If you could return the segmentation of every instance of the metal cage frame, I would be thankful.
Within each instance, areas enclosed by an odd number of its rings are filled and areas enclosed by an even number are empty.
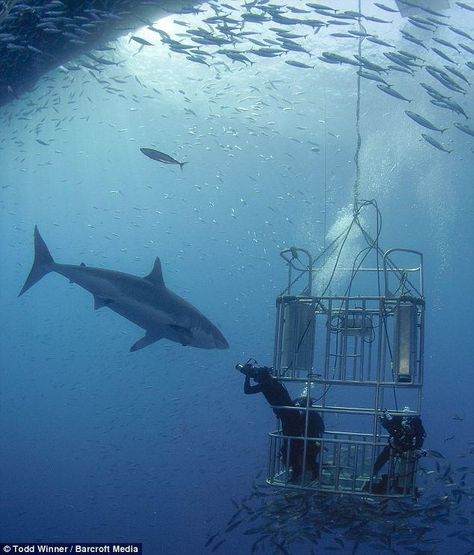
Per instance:
[[[281,254],[289,266],[288,287],[276,300],[277,309],[274,348],[273,376],[289,387],[306,385],[307,402],[305,407],[286,407],[286,410],[299,410],[304,417],[304,433],[300,436],[283,436],[281,429],[270,432],[267,482],[272,485],[324,492],[391,497],[416,496],[417,455],[415,451],[399,452],[391,448],[381,475],[374,474],[374,463],[388,444],[389,435],[381,424],[381,417],[387,410],[391,415],[420,416],[424,373],[424,329],[423,258],[421,252],[405,249],[391,249],[384,254],[382,268],[366,268],[358,271],[382,273],[384,287],[383,294],[378,296],[312,296],[312,281],[318,270],[313,268],[311,256],[306,252],[309,264],[296,267],[297,249],[288,249]],[[313,412],[317,412],[326,423],[327,428],[321,437],[310,437],[308,427]],[[307,276],[308,282],[302,294],[292,294],[294,271]],[[419,263],[414,267],[398,267],[393,260],[400,254],[417,257]],[[301,470],[296,477],[290,463],[299,457]],[[410,412],[400,410],[405,405],[410,405]]]

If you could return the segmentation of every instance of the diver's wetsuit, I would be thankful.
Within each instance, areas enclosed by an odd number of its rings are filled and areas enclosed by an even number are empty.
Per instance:
[[[259,382],[255,385],[250,385],[250,378],[247,374],[244,384],[244,393],[249,394],[262,393],[268,402],[272,406],[274,414],[281,420],[283,435],[301,435],[301,417],[298,411],[279,407],[294,406],[287,389],[277,380],[268,374],[264,381]]]
[[[306,431],[306,438],[321,438],[325,430],[324,423],[319,413],[313,410],[305,411],[307,406],[309,409],[315,405],[315,401],[311,397],[308,402],[307,397],[301,397],[294,400],[293,404],[301,408],[302,430],[301,435],[305,436]],[[305,470],[311,472],[313,478],[317,478],[319,473],[319,466],[317,462],[317,457],[321,449],[321,442],[312,441],[308,439],[306,443],[306,465]],[[299,440],[300,460],[300,464],[302,467],[302,462],[304,450],[304,441]],[[308,415],[307,429],[305,430],[306,425],[306,412]]]
[[[281,422],[282,432],[283,436],[300,436],[303,431],[304,422],[299,411],[281,407],[292,407],[293,403],[286,387],[267,372],[262,374],[262,378],[256,380],[258,384],[254,385],[250,385],[250,377],[246,374],[244,385],[244,393],[249,394],[262,393],[267,401],[272,407],[273,411]],[[293,470],[293,477],[301,473],[301,461],[300,448],[296,441],[290,439],[289,465]],[[285,438],[281,450],[281,454],[286,465],[288,454],[287,446],[289,440]]]
[[[389,443],[381,452],[376,459],[373,470],[373,474],[376,475],[390,458],[392,453],[402,453],[419,449],[422,447],[426,433],[421,420],[420,416],[409,416],[395,415],[388,421],[386,420],[382,422],[383,427],[386,428],[390,435],[389,439]]]

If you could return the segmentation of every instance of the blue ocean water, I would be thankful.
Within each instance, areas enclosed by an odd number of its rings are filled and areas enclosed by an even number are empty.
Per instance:
[[[320,61],[321,52],[335,52],[349,57],[357,53],[358,38],[335,38],[340,26],[330,23],[317,33],[303,25],[291,25],[311,54],[288,53],[270,58],[248,53],[252,63],[239,63],[210,47],[208,66],[172,51],[145,27],[132,32],[156,44],[142,49],[127,36],[113,43],[114,51],[105,53],[119,64],[92,72],[81,66],[82,58],[47,74],[32,91],[0,109],[1,210],[1,384],[0,541],[143,542],[146,554],[179,555],[208,552],[225,539],[216,551],[229,554],[250,552],[256,538],[239,527],[225,533],[227,523],[255,483],[265,482],[269,431],[275,428],[274,415],[261,397],[243,395],[243,378],[233,367],[251,357],[266,365],[272,364],[276,296],[286,287],[286,271],[278,252],[294,245],[319,253],[332,230],[339,230],[351,215],[354,197],[356,135],[357,67]],[[474,337],[469,312],[472,296],[472,245],[474,241],[473,136],[453,126],[456,121],[472,128],[474,105],[471,86],[458,79],[466,93],[450,92],[419,67],[412,75],[395,71],[380,75],[411,102],[393,98],[367,79],[360,79],[360,198],[375,199],[383,216],[381,246],[421,250],[425,258],[426,333],[423,417],[428,434],[425,446],[442,453],[454,469],[467,466],[466,488],[472,488],[472,348]],[[47,275],[21,298],[17,297],[33,262],[33,229],[37,224],[55,260],[147,276],[159,255],[166,285],[199,308],[222,331],[230,345],[230,350],[200,350],[163,340],[138,352],[128,352],[143,330],[105,308],[94,311],[92,295],[57,274]],[[432,536],[446,542],[418,545],[419,553],[463,553],[473,549],[471,489],[448,522],[432,519]],[[363,27],[387,42],[420,56],[424,63],[443,67],[435,52],[405,41],[401,29],[430,40],[398,14],[383,13],[371,2],[362,2],[364,14],[391,20],[388,24],[366,21]],[[207,4],[203,13],[173,16],[154,25],[186,43],[179,35],[216,12]],[[420,83],[428,82],[460,103],[470,120],[433,104]],[[450,25],[474,37],[474,13],[454,3],[448,14]],[[182,168],[146,159],[139,147],[152,147],[189,163]],[[472,82],[472,54],[444,49],[458,61],[456,67]],[[354,541],[338,545],[328,536],[313,551],[353,553]],[[380,45],[362,41],[363,56],[375,63],[386,64]],[[421,114],[446,132],[428,131],[406,116],[405,109]],[[439,24],[435,36],[455,44],[472,42]],[[244,29],[272,38],[272,20],[262,24],[246,23]],[[346,246],[348,261],[364,246],[358,236]],[[310,553],[310,545],[293,543],[280,552]],[[442,152],[420,136],[426,131],[452,153]],[[357,1],[337,2],[337,11],[357,10]],[[358,553],[383,552],[380,547],[362,544]],[[315,67],[302,69],[284,63],[290,58]],[[367,227],[374,229],[373,213],[366,214]],[[292,6],[308,10],[307,4],[295,0]],[[295,15],[281,2],[286,17]],[[208,538],[218,533],[218,538],[205,547]],[[235,3],[236,15],[247,9]],[[279,552],[276,545],[264,552]],[[411,552],[400,546],[394,552]]]

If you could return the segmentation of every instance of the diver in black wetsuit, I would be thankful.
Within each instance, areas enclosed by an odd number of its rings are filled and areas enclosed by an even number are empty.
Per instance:
[[[409,409],[405,407],[404,411],[408,414],[395,415],[391,415],[386,410],[380,418],[382,425],[389,433],[388,445],[386,445],[376,459],[373,470],[374,477],[393,455],[411,452],[415,454],[421,450],[426,433],[419,415],[408,415]]]
[[[319,464],[316,459],[321,450],[321,443],[314,438],[321,438],[325,430],[324,422],[319,413],[312,409],[316,405],[316,401],[311,398],[307,399],[307,391],[305,387],[300,397],[294,400],[293,404],[301,409],[300,411],[302,422],[302,428],[301,435],[307,437],[306,444],[305,471],[311,472],[312,479],[318,478],[319,474]],[[301,461],[301,468],[303,465],[302,463],[304,450],[304,441],[299,439],[299,445]]]
[[[271,368],[267,367],[257,367],[248,363],[245,365],[237,365],[237,369],[245,375],[244,390],[244,394],[249,394],[262,393],[267,401],[272,407],[274,413],[280,419],[282,426],[283,435],[300,435],[301,425],[301,418],[299,412],[285,407],[292,407],[293,403],[286,387],[277,380],[271,374]],[[250,381],[251,377],[257,384],[251,386]]]
[[[271,375],[271,368],[265,367],[256,367],[248,361],[245,365],[239,364],[235,368],[245,375],[244,390],[244,394],[249,394],[262,393],[267,401],[272,407],[274,413],[280,419],[282,430],[282,436],[301,436],[304,423],[298,410],[291,409],[293,403],[286,387]],[[301,472],[301,457],[294,439],[290,444],[289,461],[291,468],[292,466],[294,476]],[[286,460],[287,456],[287,440],[285,438],[281,452],[283,459]],[[251,377],[256,383],[256,385],[251,385],[250,381]]]

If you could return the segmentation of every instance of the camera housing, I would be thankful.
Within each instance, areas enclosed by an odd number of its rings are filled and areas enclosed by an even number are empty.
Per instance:
[[[254,379],[258,379],[259,375],[261,377],[263,373],[270,374],[272,369],[265,366],[261,367],[257,366],[257,362],[253,359],[249,359],[245,364],[240,364],[242,363],[237,364],[235,368],[243,374],[248,377]]]
[[[255,378],[257,376],[259,369],[252,363],[248,361],[244,364],[237,364],[235,368],[245,375],[251,378]]]

